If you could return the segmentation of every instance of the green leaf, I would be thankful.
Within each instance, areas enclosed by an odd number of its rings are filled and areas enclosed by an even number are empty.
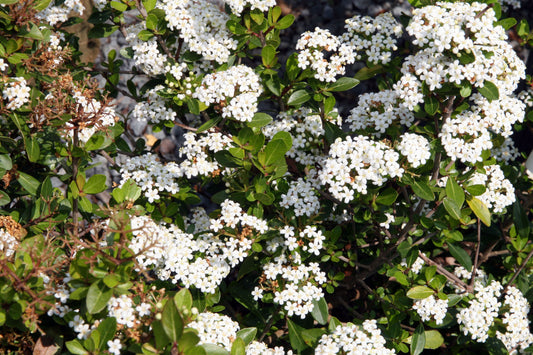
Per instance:
[[[478,89],[479,93],[485,97],[490,102],[494,100],[498,100],[499,98],[499,90],[497,86],[493,83],[489,81],[484,81],[484,86]]]
[[[275,24],[275,28],[281,30],[285,29],[291,26],[293,23],[295,19],[295,18],[292,14],[288,14],[282,18]]]
[[[300,106],[311,98],[311,96],[307,91],[302,89],[303,90],[298,90],[292,93],[288,100],[287,104],[293,106]]]
[[[179,312],[173,299],[169,299],[165,305],[162,311],[162,317],[161,322],[166,335],[174,342],[178,342],[179,339],[183,331],[184,326],[182,318]]]
[[[455,201],[448,197],[443,198],[443,204],[446,210],[450,216],[456,220],[460,220],[461,218],[461,212],[460,208]]]
[[[351,89],[360,83],[361,82],[357,79],[350,77],[341,77],[333,83],[328,86],[326,90],[334,92],[346,91]]]
[[[446,193],[447,196],[456,203],[459,208],[461,208],[462,207],[465,200],[465,195],[463,190],[452,176],[449,176],[447,180],[445,189]]]
[[[474,184],[476,185],[470,185],[465,187],[466,191],[471,194],[471,195],[476,196],[482,195],[486,191],[486,187],[484,185],[478,184]]]
[[[117,323],[115,317],[107,317],[99,324],[97,329],[100,334],[100,339],[99,343],[97,347],[98,350],[107,350],[107,342],[113,339],[116,333]]]
[[[128,7],[126,4],[116,1],[111,1],[110,3],[111,7],[121,12],[127,11]]]
[[[145,41],[145,42],[149,40],[154,37],[154,35],[151,31],[147,30],[141,30],[137,35],[137,36],[141,41]]]
[[[264,152],[265,156],[263,164],[264,166],[268,166],[273,164],[285,158],[285,153],[291,148],[286,145],[284,140],[280,139],[276,139],[269,142],[266,146]]]
[[[251,343],[254,340],[257,333],[257,328],[253,327],[247,327],[249,328],[244,328],[240,330],[236,333],[237,337],[241,338],[244,342],[247,345]]]
[[[444,343],[444,339],[443,337],[438,330],[431,330],[423,332],[425,333],[425,347],[423,348],[430,349],[437,349]]]
[[[214,154],[214,157],[217,162],[223,166],[229,168],[238,167],[242,166],[242,159],[235,158],[233,155],[231,155],[229,151],[225,150],[220,150]]]
[[[33,177],[23,172],[18,172],[19,175],[17,179],[17,180],[24,189],[25,190],[32,195],[36,195],[37,190],[40,185],[39,181]]]
[[[99,193],[103,191],[107,188],[106,183],[106,175],[96,174],[92,176],[91,176],[84,186],[83,187],[83,192],[84,192],[88,194],[95,194]]]
[[[240,338],[236,338],[233,343],[231,349],[231,355],[246,355],[245,346],[245,345],[244,341]]]
[[[290,81],[294,81],[297,77],[301,70],[298,66],[297,54],[295,53],[294,53],[287,59],[286,64],[286,72],[287,76]]]
[[[196,133],[200,133],[206,131],[215,126],[222,120],[222,117],[220,116],[209,120],[203,124],[197,129]],[[192,111],[189,106],[189,110],[190,109],[192,113]],[[199,109],[198,112],[199,114]]]
[[[412,340],[410,350],[410,354],[413,355],[417,355],[421,354],[425,346],[426,341],[425,336],[424,328],[422,324],[420,324],[416,329],[412,337]]]
[[[342,326],[342,323],[335,317],[331,317],[328,327],[328,331],[331,333],[335,331],[334,330],[339,326]]]
[[[517,27],[517,34],[521,37],[525,37],[529,35],[530,30],[529,25],[527,20],[523,19],[522,19]]]
[[[380,192],[378,196],[376,198],[376,203],[377,203],[388,206],[392,205],[396,200],[399,195],[397,191],[394,189],[390,187],[389,187],[384,190]]]
[[[327,324],[328,320],[329,313],[328,312],[328,306],[326,301],[323,297],[318,300],[313,300],[313,306],[312,315],[315,320],[320,324],[324,325]]]
[[[475,62],[475,56],[472,52],[466,53],[467,52],[462,52],[460,57],[459,58],[460,63],[464,65],[470,64],[474,62]]]
[[[70,353],[78,355],[82,355],[89,354],[89,353],[77,339],[66,342],[65,344],[67,348]]]
[[[272,193],[268,192],[264,193],[259,193],[257,192],[253,194],[253,197],[264,205],[270,206],[275,201],[275,197]]]
[[[106,307],[109,300],[113,294],[113,290],[106,286],[102,280],[99,280],[91,284],[88,291],[86,301],[87,311],[91,314],[95,314],[101,311]]]
[[[154,321],[153,321],[151,325],[153,332],[155,340],[156,348],[160,350],[163,350],[170,341],[164,329],[161,321],[156,320]],[[170,302],[172,301],[168,301],[166,302]]]
[[[523,238],[528,239],[531,231],[530,226],[531,224],[528,218],[527,214],[518,200],[513,204],[513,220],[517,231],[519,235]]]
[[[374,76],[383,71],[383,69],[384,69],[382,65],[374,65],[376,66],[368,67],[364,67],[357,72],[354,77],[359,80],[364,81],[362,80],[367,80],[374,77]]]
[[[174,297],[174,302],[175,302],[178,309],[186,309],[190,311],[192,307],[193,303],[193,301],[192,296],[190,292],[187,288],[182,288]]]
[[[207,355],[205,348],[201,346],[195,346],[185,351],[184,355]],[[227,355],[227,352],[226,353]]]
[[[0,168],[4,169],[8,171],[12,169],[12,161],[9,155],[5,154],[1,154],[0,157]]]
[[[310,329],[304,329],[301,333],[302,337],[307,345],[311,347],[316,347],[317,343],[320,338],[325,332],[325,330],[321,329],[314,328]]]
[[[474,213],[486,226],[490,226],[491,222],[491,216],[490,212],[485,204],[480,200],[475,197],[470,197],[472,198],[467,199],[467,203]]]
[[[290,343],[292,348],[298,352],[300,352],[304,350],[307,346],[301,334],[301,332],[305,329],[295,323],[291,320],[287,318],[287,322],[289,331],[289,337]]]
[[[261,52],[262,62],[265,67],[269,67],[274,66],[277,60],[276,55],[276,50],[273,46],[269,45],[268,45],[264,47],[263,48]]]
[[[227,350],[220,346],[213,344],[203,344],[202,343],[201,348],[202,346],[206,353],[206,355],[229,355],[229,353]]]
[[[471,83],[465,80],[461,83],[460,92],[461,97],[465,98],[470,96],[472,93],[472,88]]]
[[[184,352],[192,348],[193,348],[199,343],[200,339],[195,330],[190,328],[186,328],[183,332],[178,343],[180,351]]]
[[[6,192],[0,190],[0,206],[3,206],[9,203],[11,200],[9,196]]]
[[[412,299],[424,299],[434,294],[433,290],[425,286],[416,286],[414,287],[413,287],[407,291],[406,296]]]
[[[427,98],[426,96],[426,100],[424,103],[424,109],[427,114],[431,116],[435,115],[437,112],[439,108],[439,102],[437,98],[433,96],[428,96]]]
[[[517,21],[515,18],[510,17],[498,21],[493,24],[495,26],[502,26],[505,30],[509,30],[512,27],[516,25]]]
[[[52,0],[37,0],[39,1],[35,1],[33,4],[34,9],[38,11],[41,11],[47,8],[51,1]]]
[[[471,271],[472,269],[472,262],[470,257],[466,251],[460,247],[454,244],[450,243],[448,243],[448,249],[450,253],[457,261],[460,265],[464,267],[467,271]]]
[[[433,201],[435,197],[433,191],[432,191],[428,181],[427,177],[424,179],[420,179],[414,180],[412,184],[411,185],[412,188],[414,193],[419,197],[425,200],[429,201]]]
[[[265,113],[259,112],[253,115],[252,121],[246,123],[248,127],[255,128],[260,128],[265,126],[269,124],[273,120],[271,116]]]
[[[89,30],[88,37],[89,38],[98,38],[107,37],[114,33],[115,31],[119,29],[119,25],[101,24],[97,25],[99,26],[95,26]],[[144,31],[148,32],[149,31],[143,30]]]

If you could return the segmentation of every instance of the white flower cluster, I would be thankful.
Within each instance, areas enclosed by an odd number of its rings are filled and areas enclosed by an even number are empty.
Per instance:
[[[36,14],[36,17],[41,20],[47,22],[52,26],[53,26],[59,23],[66,22],[71,16],[72,12],[76,13],[80,16],[84,13],[85,8],[81,0],[64,0],[60,5],[56,6],[54,1],[50,2],[47,8]]]
[[[423,259],[421,257],[417,257],[417,258],[413,263],[411,266],[410,270],[415,274],[419,274],[421,270],[425,263]],[[406,259],[404,257],[401,262],[401,266],[408,268],[406,267],[408,267]]]
[[[273,348],[268,348],[266,344],[262,342],[260,342],[253,340],[246,348],[246,355],[291,355],[293,354],[292,350],[286,351],[280,346]]]
[[[475,172],[469,180],[469,184],[479,184],[486,187],[486,191],[481,195],[476,197],[480,200],[490,209],[496,213],[502,212],[504,208],[514,203],[515,199],[514,187],[508,179],[506,179],[499,165],[490,165],[485,167],[486,174]]]
[[[346,65],[353,64],[356,60],[365,59],[369,62],[387,64],[391,59],[391,51],[397,50],[395,37],[401,36],[402,30],[400,25],[390,13],[384,13],[375,18],[356,16],[351,19],[346,20],[345,31],[341,36],[332,35],[329,30],[317,28],[313,31],[304,32],[298,41],[296,47],[298,51],[298,66],[303,69],[311,68],[315,73],[315,79],[326,82],[334,82],[337,75],[344,75]]]
[[[363,194],[367,194],[367,185],[371,183],[376,186],[380,186],[386,182],[388,178],[401,177],[404,171],[399,164],[399,154],[380,141],[374,141],[365,136],[357,136],[353,138],[349,136],[344,140],[338,138],[330,147],[329,155],[322,164],[322,170],[318,173],[318,178],[322,185],[328,185],[328,191],[336,198],[348,204],[353,199],[356,192]]]
[[[169,29],[178,31],[178,34],[191,51],[201,54],[207,60],[213,60],[221,64],[227,62],[232,50],[237,49],[237,41],[231,38],[231,34],[226,27],[226,22],[231,18],[219,8],[219,7],[209,0],[192,0],[188,1],[172,0],[163,0],[156,5],[165,11]]]
[[[310,253],[310,254],[319,255],[322,248],[325,237],[321,230],[314,226],[307,225],[305,228],[296,235],[295,228],[291,226],[286,226],[281,229],[280,234],[285,238],[279,239],[274,239],[273,244],[269,247],[273,250],[276,250],[280,247],[284,246],[291,252],[298,249],[300,246],[302,251]],[[298,252],[290,256],[294,263],[301,264],[301,256]]]
[[[354,53],[357,53],[357,60],[361,59],[363,52],[368,61],[375,64],[386,64],[390,62],[391,58],[391,51],[397,50],[397,38],[401,37],[403,31],[401,26],[394,18],[390,12],[386,12],[374,18],[367,16],[356,16],[346,20],[345,28],[346,32],[342,34],[341,41],[348,44]]]
[[[116,355],[120,355],[122,347],[122,345],[120,341],[120,339],[113,339],[115,340],[110,340],[107,342],[108,350],[111,354]]]
[[[56,302],[53,307],[48,310],[47,315],[51,317],[54,315],[63,318],[70,312],[73,310],[66,304],[69,299],[70,294],[73,289],[68,287],[67,283],[69,282],[71,278],[69,272],[63,279],[61,284],[55,285],[54,290],[49,293],[53,294],[57,301]],[[38,275],[43,279],[43,284],[49,284],[50,279],[46,274],[42,274]]]
[[[491,149],[491,155],[498,161],[507,163],[511,161],[515,161],[520,156],[520,152],[515,146],[514,141],[509,137],[504,139],[502,144]]]
[[[95,122],[95,125],[88,125],[84,127],[80,127],[78,134],[81,142],[87,142],[89,139],[97,130],[114,125],[117,117],[114,108],[108,106],[102,107],[102,103],[93,98],[88,99],[82,92],[78,90],[73,93],[72,97],[76,100],[78,112],[82,112],[85,117],[85,120]],[[71,125],[68,121],[66,125]]]
[[[170,109],[165,106],[166,101],[157,94],[158,91],[165,88],[161,85],[157,85],[156,87],[147,91],[145,95],[146,101],[138,102],[132,111],[133,118],[143,122],[147,121],[155,124],[159,122],[170,121],[174,121],[176,117],[176,113],[174,110]]]
[[[509,6],[510,6],[516,9],[521,8],[521,0],[499,0],[500,5],[501,3],[502,9],[503,11],[507,11]]]
[[[16,77],[9,81],[7,86],[3,90],[2,94],[4,99],[8,100],[7,109],[15,110],[21,107],[29,101],[31,88],[27,84],[26,80],[22,77]]]
[[[322,336],[315,350],[315,354],[328,355],[344,354],[359,355],[377,354],[386,355],[395,354],[394,350],[386,348],[386,342],[382,335],[380,330],[377,326],[376,320],[365,320],[361,327],[350,323],[343,326],[338,326],[332,334],[328,335],[326,334]]]
[[[413,43],[421,48],[419,52],[406,58],[401,70],[403,75],[399,82],[395,85],[395,89],[404,101],[404,105],[410,109],[423,100],[421,90],[423,81],[430,90],[440,89],[444,83],[461,84],[464,80],[476,87],[483,87],[486,81],[490,81],[498,87],[501,96],[510,94],[515,90],[519,80],[525,77],[525,66],[507,41],[505,30],[500,26],[492,26],[496,20],[494,11],[485,4],[456,2],[452,3],[439,2],[434,6],[428,6],[414,10],[412,19],[407,29],[408,33],[414,37]],[[462,63],[458,58],[464,56],[473,56],[472,60]]]
[[[430,321],[432,317],[437,325],[442,324],[447,312],[448,305],[448,301],[446,300],[439,299],[433,295],[428,297],[414,302],[413,309],[416,310],[422,321]]]
[[[533,108],[533,87],[529,87],[528,89],[522,91],[518,94],[518,98],[523,101],[528,108]]]
[[[90,324],[85,323],[84,319],[78,314],[76,314],[71,322],[70,320],[68,324],[77,334],[78,339],[87,339],[90,335],[94,327],[94,324],[92,328]]]
[[[315,114],[309,108],[303,108],[292,112],[281,112],[278,116],[276,120],[265,126],[262,130],[266,137],[271,138],[277,133],[281,131],[289,132],[291,134],[293,143],[290,150],[285,155],[303,165],[314,165],[324,158],[321,152],[321,145],[325,131],[322,124],[322,121],[319,115]],[[339,126],[342,124],[342,120],[339,116],[333,123]]]
[[[461,326],[463,333],[466,335],[470,334],[473,340],[480,342],[485,342],[488,337],[488,331],[494,320],[498,315],[498,311],[501,305],[497,298],[501,296],[502,285],[497,281],[492,281],[490,285],[484,286],[482,282],[476,281],[474,284],[475,298],[470,301],[468,308],[461,309],[457,315],[457,321]]]
[[[443,145],[448,155],[453,159],[458,159],[464,162],[474,163],[482,160],[481,154],[483,150],[494,148],[491,139],[491,133],[507,138],[512,135],[512,124],[523,121],[525,105],[521,100],[508,96],[503,96],[498,100],[490,102],[485,98],[479,94],[475,94],[471,97],[473,104],[470,110],[466,110],[447,120],[442,126],[441,139]],[[509,154],[513,154],[511,149]]]
[[[167,56],[160,52],[156,38],[153,37],[146,41],[142,41],[137,37],[140,31],[145,30],[145,23],[137,23],[126,28],[127,35],[125,40],[130,44],[133,51],[133,57],[135,66],[144,72],[149,75],[156,75],[165,73],[165,70],[168,60]]]
[[[247,1],[239,0],[225,0],[224,2],[230,7],[232,12],[236,15],[240,15],[242,12],[245,6],[250,6],[252,10],[258,9],[264,12],[270,8],[276,6],[276,0],[245,0]]]
[[[431,154],[430,148],[428,140],[424,137],[420,135],[413,133],[405,133],[401,136],[401,140],[397,147],[397,148],[403,156],[407,157],[408,162],[415,168],[425,164],[428,159],[430,158]]]
[[[3,58],[0,58],[0,71],[4,72],[8,67],[8,65],[4,60]]]
[[[320,285],[326,282],[326,276],[324,272],[320,270],[318,263],[311,263],[307,265],[296,262],[289,262],[286,256],[283,254],[276,258],[274,262],[270,262],[264,265],[264,273],[268,281],[277,281],[278,285],[274,293],[274,302],[285,307],[288,316],[299,315],[302,319],[314,309],[313,300],[318,300],[324,296],[322,289],[314,284]],[[257,298],[262,298],[262,293],[257,287],[253,295]]]
[[[332,34],[326,29],[321,29],[317,27],[313,32],[307,31],[303,33],[297,43],[296,48],[299,51],[298,56],[298,66],[303,69],[311,68],[315,72],[315,78],[321,81],[330,82],[334,82],[337,75],[344,75],[346,64],[353,64],[356,59],[351,47],[347,43],[342,43],[340,39]]]
[[[239,324],[227,316],[209,312],[202,312],[204,313],[199,313],[196,319],[188,324],[189,327],[197,330],[200,341],[198,344],[208,344],[206,343],[215,344],[224,347],[226,350],[231,351],[232,344],[237,336],[236,334],[239,329]]]
[[[115,317],[117,321],[117,324],[122,324],[129,328],[135,327],[135,326],[139,321],[136,316],[135,309],[132,298],[128,297],[129,296],[123,294],[119,297],[111,297],[107,304],[108,316],[111,317]]]
[[[0,228],[0,247],[1,257],[9,258],[10,256],[14,255],[20,244],[18,240],[12,235],[9,232],[2,228]]]
[[[184,175],[189,179],[194,176],[211,174],[220,169],[219,164],[212,158],[213,154],[228,147],[232,142],[231,137],[217,132],[206,132],[201,134],[197,134],[193,132],[188,132],[184,134],[185,141],[184,144],[179,150],[180,157],[185,157],[185,159],[180,165]]]
[[[509,309],[504,315],[502,320],[508,330],[504,333],[497,331],[496,334],[497,338],[501,340],[511,354],[517,354],[519,349],[523,351],[533,343],[533,336],[529,329],[529,321],[528,316],[530,308],[526,298],[523,295],[516,287],[511,286],[506,290],[505,299],[503,303],[503,307],[509,307]]]
[[[150,153],[139,156],[129,158],[122,166],[120,172],[121,176],[120,187],[130,179],[134,181],[142,190],[144,195],[148,200],[151,203],[160,199],[160,193],[165,191],[171,194],[175,194],[179,192],[179,185],[175,180],[183,176],[182,171],[178,164],[171,162],[164,164],[159,161],[157,155]]]
[[[350,114],[345,121],[350,124],[349,128],[354,131],[372,128],[378,137],[383,133],[394,123],[397,122],[408,127],[414,122],[414,116],[412,112],[402,105],[400,105],[400,101],[398,96],[394,90],[385,90],[375,93],[365,93],[359,96],[358,105],[350,111]]]
[[[221,217],[210,221],[212,231],[220,231],[217,236],[212,233],[202,233],[197,236],[183,232],[176,225],[165,226],[156,224],[147,217],[133,217],[131,222],[133,236],[130,246],[133,252],[137,254],[137,262],[144,267],[153,267],[159,278],[163,280],[169,279],[176,284],[179,280],[187,287],[194,286],[204,292],[213,294],[220,283],[229,273],[232,267],[236,265],[244,259],[251,248],[252,240],[247,237],[263,233],[268,229],[266,222],[243,212],[239,205],[232,201],[227,200],[222,205]],[[221,230],[222,226],[234,229],[233,234],[237,234],[241,238],[227,237]]]
[[[193,96],[202,102],[209,105],[215,103],[221,108],[222,117],[230,117],[242,122],[251,121],[257,110],[257,100],[262,92],[262,88],[259,76],[250,67],[243,65],[239,65],[231,67],[227,70],[206,75],[203,79],[201,84],[194,93]]]
[[[282,200],[279,205],[287,209],[292,209],[297,217],[305,215],[309,217],[318,213],[320,209],[320,202],[312,183],[301,178],[291,182],[288,192],[282,195]]]

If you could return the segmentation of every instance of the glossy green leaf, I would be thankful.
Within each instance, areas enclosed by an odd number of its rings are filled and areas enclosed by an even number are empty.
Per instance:
[[[380,192],[378,196],[376,198],[376,203],[377,203],[388,206],[392,205],[396,200],[399,195],[397,191],[394,189],[390,187],[389,187],[384,190]]]
[[[360,82],[359,80],[351,77],[342,77],[338,79],[333,83],[331,84],[327,87],[328,92],[329,91],[336,92],[345,91],[349,90],[358,85]]]
[[[425,346],[426,340],[425,335],[424,328],[422,324],[420,324],[416,329],[412,337],[412,340],[410,348],[410,354],[413,355],[417,355],[421,354]]]
[[[530,234],[531,228],[531,223],[525,211],[519,201],[515,201],[513,205],[513,220],[517,231],[520,236],[524,238],[528,239]]]
[[[231,349],[231,355],[246,355],[245,346],[244,340],[240,338],[236,338],[233,343]]]
[[[287,59],[286,64],[286,73],[289,80],[294,81],[297,77],[301,71],[301,70],[298,66],[297,53],[294,53]]]
[[[288,100],[287,104],[293,106],[300,106],[311,99],[311,95],[305,90],[301,89],[303,90],[298,90],[292,93]]]
[[[173,299],[169,299],[165,305],[162,311],[162,317],[161,322],[166,335],[168,336],[170,340],[177,343],[181,335],[184,327],[183,320],[179,312]]]
[[[271,116],[265,113],[263,113],[259,112],[253,115],[252,121],[246,123],[248,127],[250,127],[255,128],[253,127],[259,128],[263,127],[269,124],[273,120]]]
[[[9,196],[6,192],[0,190],[0,206],[3,206],[9,203],[11,200]]]
[[[456,220],[460,220],[461,218],[461,210],[460,208],[455,201],[448,197],[443,198],[443,204],[446,210],[450,216]]]
[[[203,344],[202,343],[201,348],[202,346],[206,353],[206,355],[229,355],[229,353],[227,350],[220,346],[213,344]]]
[[[121,2],[115,1],[111,1],[110,3],[111,7],[121,12],[123,12],[127,10],[128,8],[129,7],[125,4]]]
[[[448,249],[451,255],[456,259],[459,264],[469,271],[472,270],[472,262],[470,257],[468,253],[463,249],[455,244],[449,243],[448,245]]]
[[[438,349],[444,343],[444,339],[440,332],[437,330],[428,330],[430,331],[425,331],[425,348],[428,349]]]
[[[32,195],[36,195],[39,185],[40,187],[40,182],[36,179],[30,175],[23,172],[19,171],[17,180],[24,189],[25,190]]]
[[[108,302],[113,294],[113,290],[106,286],[102,280],[98,280],[92,284],[89,288],[87,295],[86,301],[87,311],[91,314],[95,314],[101,311],[106,307]]]
[[[99,324],[97,329],[100,335],[99,343],[97,347],[98,350],[107,350],[107,342],[113,339],[116,333],[117,323],[115,317],[107,317]]]
[[[491,216],[490,212],[485,204],[480,200],[475,197],[471,197],[473,198],[467,199],[467,203],[474,213],[486,226],[490,226],[491,222]]]
[[[273,46],[269,45],[268,45],[264,47],[263,48],[261,52],[262,62],[265,67],[269,67],[273,66],[276,62],[277,61],[276,54],[276,50]]]
[[[473,196],[477,196],[481,195],[486,192],[486,188],[485,186],[480,184],[475,184],[477,185],[470,185],[465,187],[465,190]]]
[[[12,169],[12,161],[9,155],[5,154],[1,154],[0,157],[0,168],[4,169],[8,171]]]
[[[249,328],[244,328],[240,330],[236,333],[237,337],[241,338],[244,342],[247,345],[251,343],[254,340],[257,333],[257,328],[253,327],[247,327]]]
[[[449,176],[447,180],[445,189],[446,193],[447,196],[456,203],[459,208],[461,208],[462,207],[465,200],[465,194],[461,186],[459,186],[454,177]]]
[[[494,23],[494,26],[502,26],[505,30],[509,30],[509,29],[517,24],[517,20],[514,18],[510,17],[498,21]]]
[[[183,332],[178,343],[179,348],[181,352],[185,352],[190,349],[194,347],[199,343],[200,339],[195,330],[190,328],[186,328]]]
[[[88,194],[95,194],[99,193],[103,191],[107,188],[106,183],[106,175],[96,174],[92,176],[88,179],[88,180],[83,187],[83,192],[87,193]]]
[[[415,179],[411,185],[412,188],[414,193],[419,197],[425,200],[429,201],[433,201],[435,197],[433,192],[426,177],[426,179]]]
[[[320,324],[324,325],[327,324],[328,320],[329,313],[328,312],[328,306],[326,301],[323,297],[318,300],[313,300],[313,306],[312,315],[315,320]]]
[[[186,309],[190,311],[192,307],[193,303],[193,299],[191,294],[189,290],[187,288],[183,288],[174,296],[174,300],[178,309]]]
[[[65,343],[66,347],[71,354],[82,355],[89,354],[89,353],[78,340],[74,339],[76,340],[72,340]]]
[[[406,296],[412,299],[424,299],[434,294],[435,292],[431,289],[425,286],[417,286],[413,287],[407,291]]]
[[[266,146],[264,151],[265,155],[265,159],[263,165],[266,166],[271,165],[284,158],[286,153],[290,148],[285,142],[284,140],[280,139],[274,139],[269,142]]]
[[[432,96],[427,96],[424,102],[424,109],[427,114],[431,116],[435,115],[437,112],[439,108],[439,103],[438,99],[434,96],[430,95]]]
[[[294,15],[290,14],[288,14],[280,19],[275,25],[275,28],[281,30],[285,29],[289,27],[293,24],[295,19]]]
[[[289,337],[290,343],[292,348],[298,352],[300,352],[304,350],[307,346],[301,334],[301,332],[305,329],[295,323],[291,320],[287,318],[287,322],[289,333]]]
[[[497,86],[493,83],[489,81],[484,81],[484,86],[478,89],[479,93],[485,97],[489,102],[494,100],[498,100],[499,98],[499,90]]]

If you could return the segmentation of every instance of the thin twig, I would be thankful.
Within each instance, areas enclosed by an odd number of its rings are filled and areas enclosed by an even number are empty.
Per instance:
[[[477,243],[476,252],[474,260],[474,263],[472,271],[472,275],[470,283],[470,288],[473,288],[475,279],[476,272],[478,265],[480,251],[481,237],[481,223],[479,217],[477,220]]]
[[[419,252],[419,257],[420,257],[427,263],[436,266],[437,270],[438,273],[448,278],[448,280],[467,291],[467,292],[471,293],[471,288],[460,279],[454,274],[445,269],[444,267],[430,259],[420,251]]]

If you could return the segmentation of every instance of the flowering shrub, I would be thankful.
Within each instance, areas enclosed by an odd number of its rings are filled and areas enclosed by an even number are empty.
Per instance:
[[[126,47],[108,52],[100,70],[81,62],[77,36],[66,31],[86,9],[78,0],[0,0],[0,275],[0,347],[3,352],[97,354],[318,354],[471,353],[512,354],[533,352],[529,302],[533,299],[532,184],[523,162],[527,155],[514,146],[513,133],[532,128],[533,89],[517,90],[531,81],[507,36],[510,30],[523,46],[533,46],[533,36],[526,21],[505,18],[501,10],[521,5],[517,0],[442,1],[410,0],[414,9],[399,20],[388,14],[348,19],[341,35],[319,28],[302,34],[288,59],[280,55],[281,35],[295,21],[271,0],[226,1],[194,0],[93,1],[91,38],[122,34]],[[362,80],[374,80],[380,91],[360,94],[347,109],[336,104],[340,93],[347,97]],[[170,138],[152,141],[134,134],[132,122],[147,122],[152,130],[171,132]],[[117,96],[133,101],[129,108],[118,107]],[[123,69],[125,59],[133,63],[133,70]],[[362,68],[351,76],[355,64]]]

